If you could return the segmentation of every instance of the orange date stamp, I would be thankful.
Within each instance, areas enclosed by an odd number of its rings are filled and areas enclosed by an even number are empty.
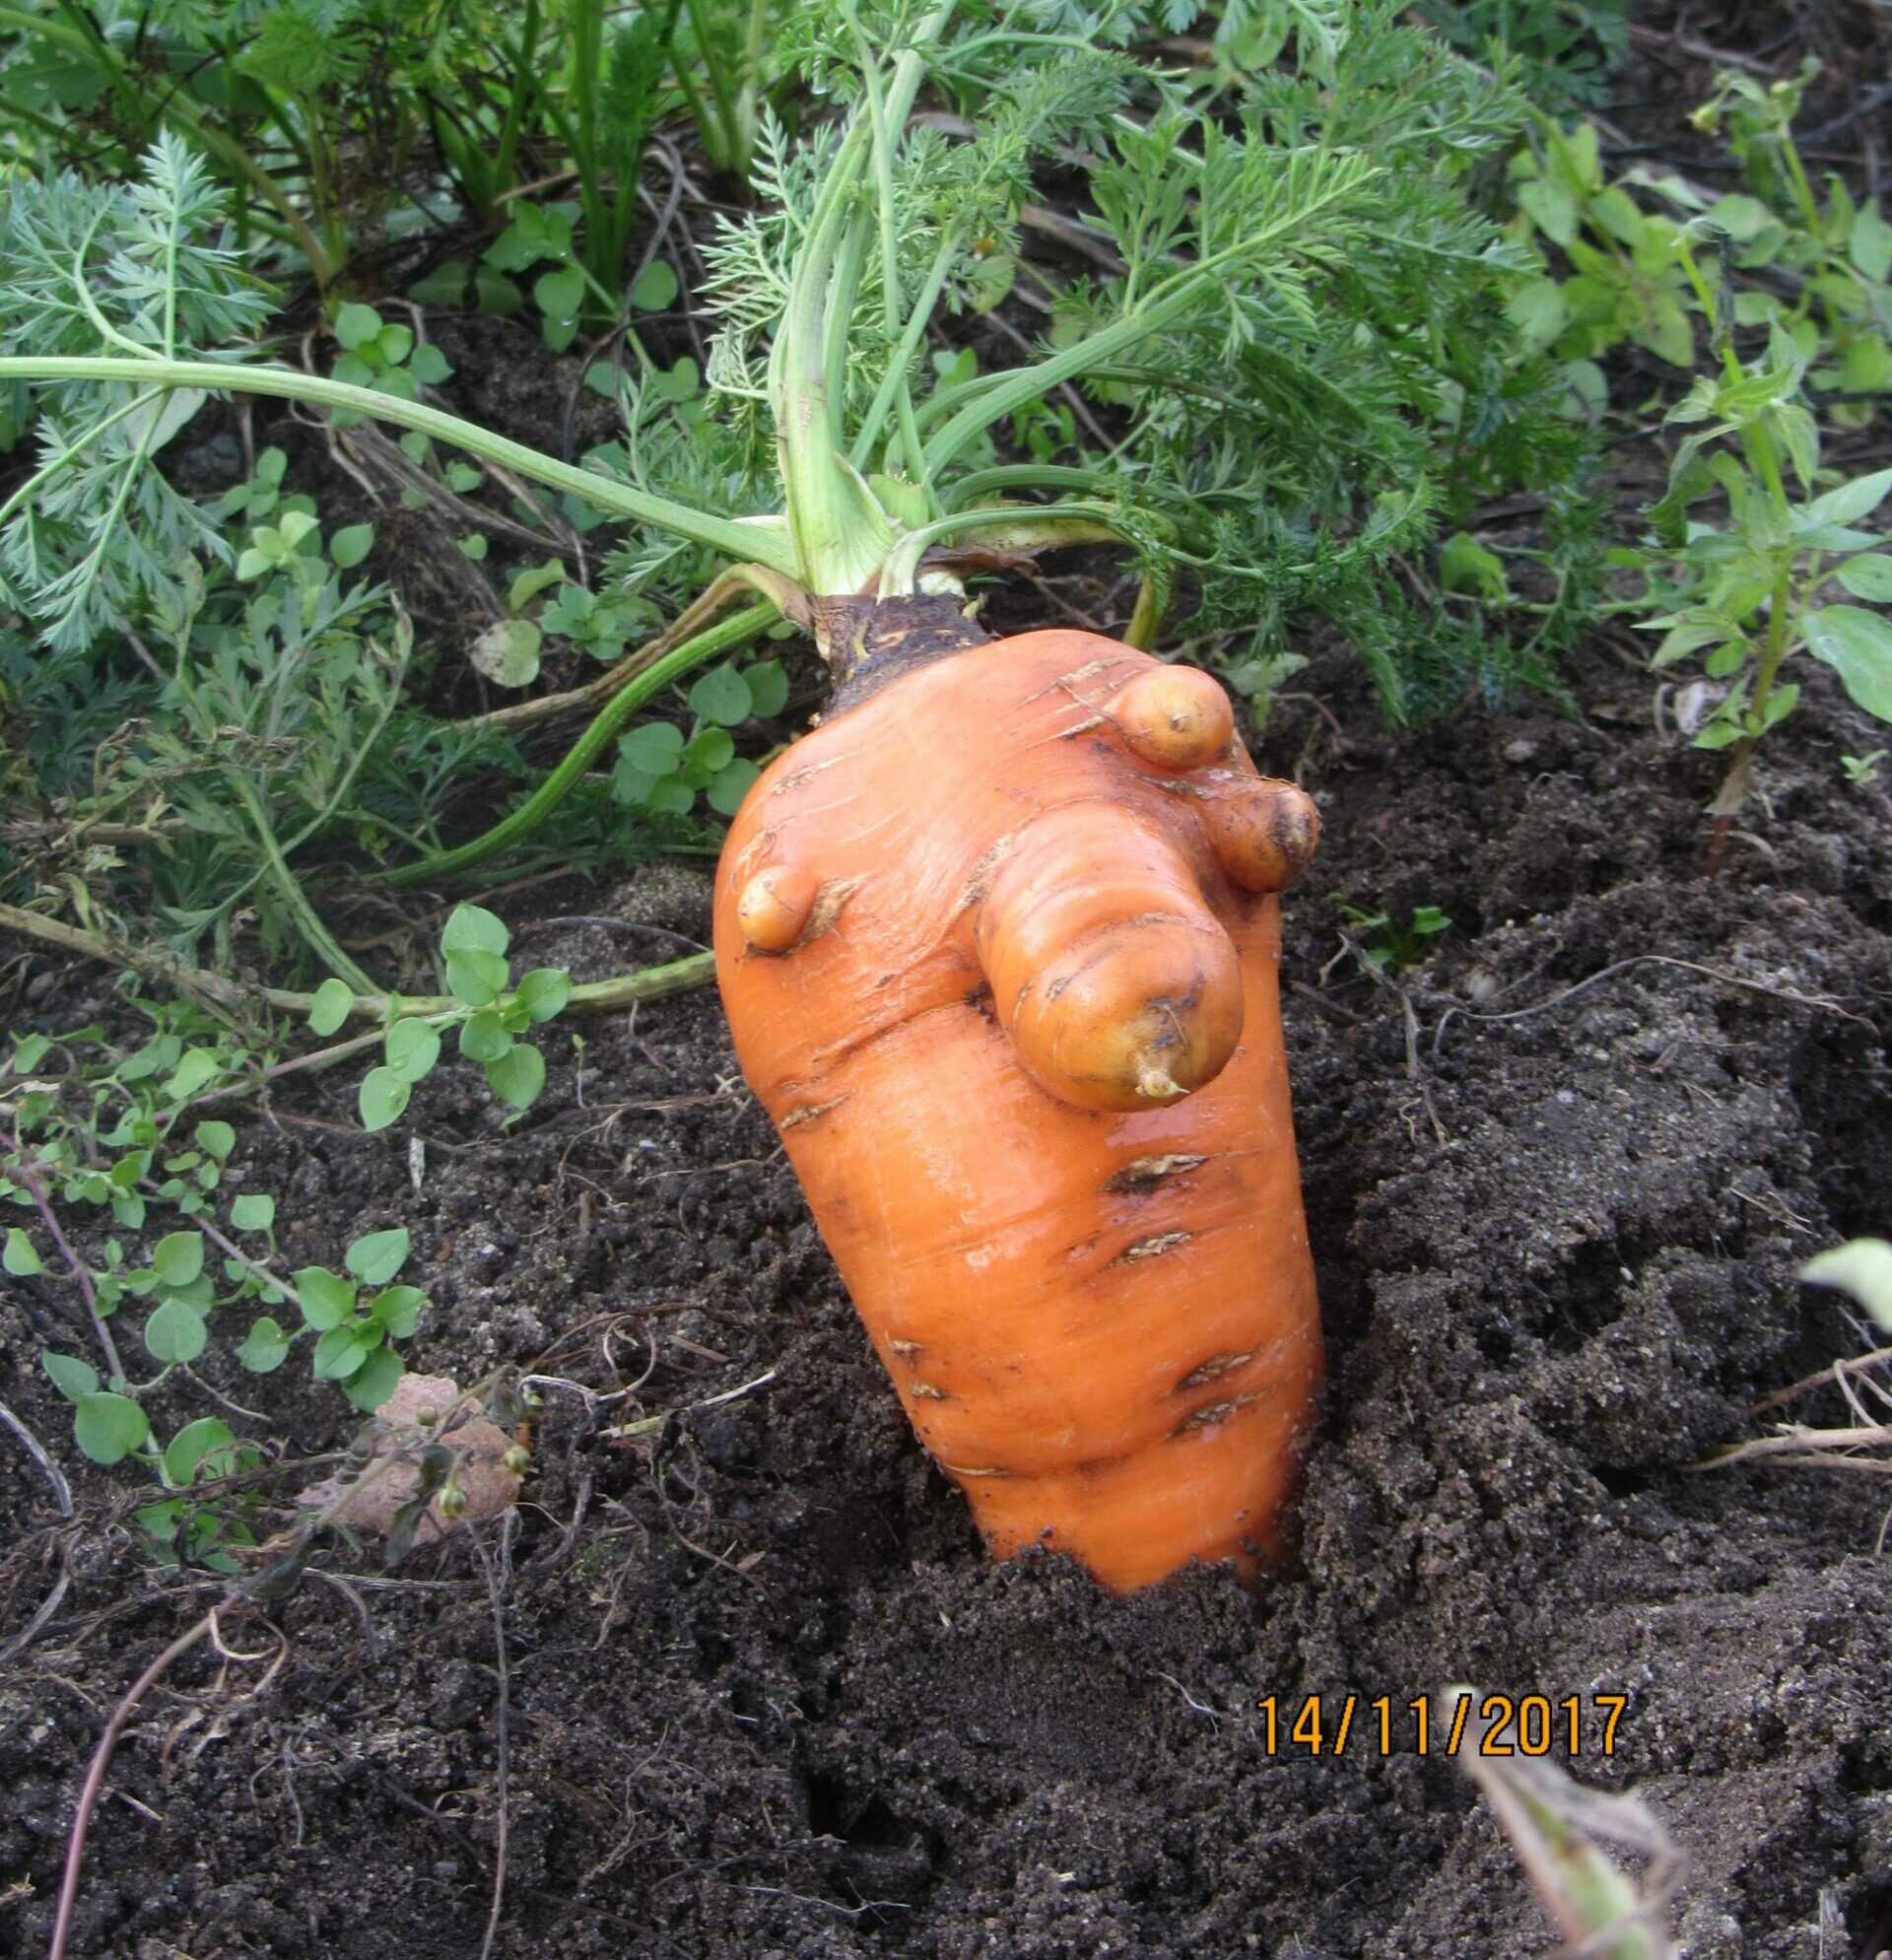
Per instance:
[[[1628,1696],[1616,1694],[1570,1695],[1557,1700],[1543,1694],[1461,1696],[1446,1722],[1439,1721],[1430,1698],[1400,1699],[1350,1692],[1307,1695],[1297,1706],[1270,1695],[1256,1704],[1263,1754],[1270,1756],[1303,1754],[1312,1758],[1398,1754],[1457,1756],[1463,1748],[1483,1758],[1569,1756],[1612,1757]],[[1468,1720],[1475,1707],[1478,1722]]]

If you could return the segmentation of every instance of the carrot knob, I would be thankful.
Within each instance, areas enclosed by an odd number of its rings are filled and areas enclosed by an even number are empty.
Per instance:
[[[1235,884],[1253,894],[1278,892],[1294,882],[1310,860],[1319,840],[1319,817],[1313,800],[1295,784],[1229,771],[1214,771],[1199,786],[1199,812],[1217,861]]]
[[[737,920],[745,942],[755,952],[780,954],[796,944],[813,915],[821,890],[821,881],[811,872],[793,865],[777,865],[758,872],[745,884],[737,903]]]
[[[1097,1110],[1137,1110],[1175,1102],[1213,1078],[1233,1054],[1243,1026],[1244,992],[1240,961],[1230,938],[1201,896],[1194,869],[1172,837],[1124,809],[1086,803],[1055,808],[1027,825],[990,874],[974,937],[999,1019],[1024,1066],[1042,1088],[1066,1102]]]
[[[1226,692],[1213,677],[1197,669],[1158,665],[1144,670],[1125,685],[1111,702],[1108,714],[1134,755],[1158,768],[1179,773],[1206,765],[1225,755],[1234,734],[1233,711]]]

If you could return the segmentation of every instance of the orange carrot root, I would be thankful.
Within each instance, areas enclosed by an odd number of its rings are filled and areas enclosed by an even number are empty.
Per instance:
[[[718,977],[744,1074],[775,1121],[851,1297],[923,1443],[963,1490],[996,1554],[1042,1543],[1073,1553],[1115,1589],[1147,1585],[1194,1559],[1275,1557],[1321,1374],[1318,1314],[1299,1193],[1276,978],[1279,889],[1305,863],[1318,826],[1300,790],[1260,779],[1231,734],[1226,698],[1212,680],[1089,635],[1052,631],[973,647],[905,671],[829,720],[762,775],[729,833],[715,902]],[[779,957],[754,959],[759,925]]]

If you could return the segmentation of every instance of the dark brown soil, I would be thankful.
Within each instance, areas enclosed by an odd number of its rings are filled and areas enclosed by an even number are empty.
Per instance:
[[[1830,1297],[1795,1287],[1797,1258],[1892,1216],[1892,845],[1884,797],[1845,788],[1836,762],[1867,733],[1821,673],[1775,746],[1726,879],[1699,879],[1709,764],[1652,734],[1647,679],[1603,652],[1575,677],[1589,718],[1479,713],[1393,747],[1337,661],[1307,677],[1353,735],[1340,747],[1306,699],[1282,707],[1261,748],[1320,794],[1328,845],[1291,911],[1289,1039],[1331,1350],[1332,1397],[1300,1509],[1306,1562],[1253,1599],[1217,1570],[1116,1600],[1062,1563],[989,1564],[886,1388],[706,993],[584,1030],[582,1085],[563,1032],[545,1101],[507,1138],[467,1069],[443,1067],[393,1135],[346,1133],[353,1079],[312,1077],[242,1130],[242,1184],[278,1193],[291,1262],[328,1258],[368,1226],[407,1224],[434,1299],[413,1359],[467,1380],[509,1360],[603,1391],[644,1378],[608,1415],[548,1388],[537,1479],[510,1534],[485,1527],[505,1595],[509,1788],[501,1954],[734,1956],[1449,1956],[1546,1953],[1555,1942],[1499,1834],[1449,1761],[1415,1756],[1404,1720],[1385,1759],[1365,1714],[1344,1756],[1313,1758],[1285,1732],[1306,1697],[1390,1696],[1396,1708],[1457,1680],[1518,1695],[1629,1697],[1609,1760],[1586,1736],[1576,1768],[1599,1788],[1639,1785],[1691,1857],[1683,1926],[1698,1960],[1869,1953],[1892,1894],[1892,1569],[1876,1553],[1884,1486],[1859,1474],[1697,1470],[1716,1446],[1758,1431],[1756,1397],[1869,1342]],[[420,1552],[392,1575],[337,1544],[273,1617],[288,1652],[278,1671],[192,1656],[146,1701],[98,1809],[75,1954],[461,1959],[481,1949],[500,1822],[495,1627],[482,1570],[463,1543]],[[0,1950],[42,1951],[75,1790],[111,1703],[214,1592],[154,1572],[111,1508],[125,1487],[79,1462],[17,1296],[0,1309],[0,1394],[62,1457],[80,1500],[72,1591],[0,1692]],[[522,929],[528,917],[578,912],[703,933],[701,875],[666,871],[608,894],[537,890],[518,902],[522,952],[589,978],[657,954],[634,924]],[[1396,916],[1439,904],[1454,922],[1399,994],[1341,957],[1330,892]],[[8,1630],[32,1612],[52,1572],[50,1495],[7,1438]],[[346,1439],[337,1399],[282,1376],[226,1383],[300,1453]],[[64,1026],[99,1010],[102,981],[35,961],[23,995]],[[672,1420],[627,1443],[598,1429],[668,1409]],[[254,1617],[228,1630],[246,1653],[273,1646]],[[1273,1755],[1258,1703],[1282,1711]],[[1840,1419],[1831,1390],[1801,1413]]]

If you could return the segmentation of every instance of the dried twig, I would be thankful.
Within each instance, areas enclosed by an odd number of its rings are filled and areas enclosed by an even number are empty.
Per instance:
[[[50,1198],[28,1155],[26,1144],[16,1118],[13,1130],[14,1161],[11,1174],[24,1185],[57,1249],[78,1285],[96,1335],[113,1381],[123,1381],[125,1372],[108,1327],[99,1308],[97,1291],[89,1268],[77,1254],[66,1236]]]
[[[1696,973],[1724,984],[1794,1004],[1821,1009],[1862,1026],[1873,1024],[1829,996],[1804,994],[1763,982],[1703,964],[1662,955],[1640,955],[1616,962],[1543,1000],[1519,1009],[1493,1013],[1477,1011],[1454,1004],[1447,1009],[1434,1032],[1431,1047],[1436,1059],[1445,1031],[1454,1017],[1487,1024],[1517,1021],[1550,1010],[1617,976],[1639,966],[1656,965]]]
[[[477,1530],[469,1534],[484,1576],[493,1619],[496,1654],[497,1691],[496,1725],[496,1775],[497,1834],[491,1904],[478,1960],[491,1960],[503,1915],[508,1849],[509,1701],[509,1665],[502,1593],[487,1550]],[[508,1512],[504,1528],[509,1528],[514,1515]]]
[[[60,1543],[60,1568],[57,1578],[27,1623],[0,1648],[0,1670],[5,1668],[32,1644],[46,1623],[58,1609],[70,1586],[72,1575],[70,1546],[62,1536]],[[75,1513],[70,1488],[63,1471],[28,1426],[6,1405],[0,1402],[0,1423],[13,1432],[42,1472],[51,1489],[61,1519],[70,1521]]]
[[[134,1681],[116,1707],[96,1749],[79,1796],[71,1828],[47,1960],[64,1960],[77,1902],[84,1851],[92,1817],[118,1740],[146,1695],[172,1665],[215,1630],[217,1609],[213,1607],[165,1648]]]
[[[1369,978],[1378,985],[1392,993],[1400,1006],[1405,1043],[1407,1074],[1418,1092],[1438,1144],[1444,1148],[1449,1138],[1432,1099],[1425,1071],[1419,1055],[1419,1023],[1417,1013],[1410,996],[1391,977],[1381,963],[1374,960],[1356,940],[1342,931],[1340,936],[1346,948]]]
[[[1766,1396],[1753,1405],[1751,1412],[1758,1414],[1789,1403],[1819,1387],[1841,1386],[1844,1389],[1844,1378],[1892,1360],[1892,1347],[1885,1347],[1852,1358],[1837,1360],[1829,1366]]]
[[[69,1521],[74,1516],[74,1506],[69,1484],[62,1470],[34,1433],[4,1402],[0,1402],[0,1423],[12,1431],[42,1472],[52,1489],[59,1516]]]

